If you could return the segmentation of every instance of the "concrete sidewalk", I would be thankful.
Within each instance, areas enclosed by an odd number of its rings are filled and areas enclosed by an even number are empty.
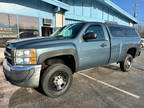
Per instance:
[[[1,64],[4,58],[4,52],[5,48],[0,48],[0,64]]]

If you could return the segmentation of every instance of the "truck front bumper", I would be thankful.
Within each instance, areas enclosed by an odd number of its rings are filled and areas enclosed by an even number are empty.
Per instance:
[[[3,63],[3,68],[4,74],[7,80],[13,84],[19,86],[24,87],[28,87],[35,88],[39,86],[40,74],[41,69],[41,65],[36,65],[20,66],[12,66],[8,63],[6,59],[5,59]]]

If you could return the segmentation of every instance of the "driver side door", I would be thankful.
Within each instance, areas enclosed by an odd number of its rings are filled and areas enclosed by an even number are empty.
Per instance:
[[[84,33],[84,35],[87,33],[91,32],[96,33],[97,37],[96,39],[92,39],[84,40],[82,35],[82,40],[84,41],[80,42],[79,47],[78,53],[79,55],[79,62],[80,70],[94,67],[104,65],[108,63],[110,55],[110,44],[108,36],[109,35],[104,33],[108,33],[103,31],[107,29],[104,26],[100,25],[92,25],[88,27]],[[106,36],[108,37],[105,37]]]

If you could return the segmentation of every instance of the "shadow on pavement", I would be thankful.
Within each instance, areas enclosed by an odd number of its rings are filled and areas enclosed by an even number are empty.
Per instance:
[[[105,68],[118,71],[122,71],[121,70],[119,66],[111,65],[105,65],[107,66],[102,66]]]
[[[57,98],[51,98],[44,95],[37,91],[37,90],[34,89],[33,88],[31,93],[26,89],[25,88],[21,88],[14,92],[9,101],[9,108],[76,108],[93,108],[97,107],[102,108],[114,108],[115,104],[113,102],[106,98],[105,94],[98,88],[97,89],[96,85],[89,83],[87,79],[83,79],[85,78],[81,76],[80,77],[77,73],[74,78],[72,86],[68,91],[68,92],[61,96]]]

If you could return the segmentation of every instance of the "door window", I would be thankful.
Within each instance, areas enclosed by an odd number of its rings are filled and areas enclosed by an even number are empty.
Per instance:
[[[116,27],[110,26],[109,29],[113,37],[134,37],[138,36],[134,28],[120,27]]]
[[[119,27],[109,27],[110,29],[110,31],[113,37],[121,37],[125,36],[125,33],[123,29]]]
[[[104,40],[105,39],[103,30],[101,26],[99,25],[92,25],[94,26],[90,26],[86,31],[85,34],[90,32],[95,33],[96,33],[97,37],[98,38],[93,40]]]

